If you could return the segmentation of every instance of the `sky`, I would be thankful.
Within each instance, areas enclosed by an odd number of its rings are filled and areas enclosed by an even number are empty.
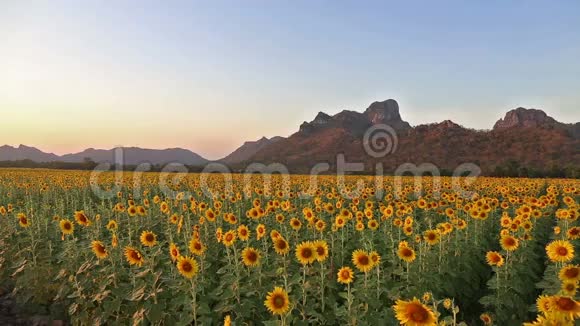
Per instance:
[[[509,110],[517,107],[540,108],[561,122],[580,122],[580,1],[206,1],[25,1],[0,1],[0,143],[12,145],[24,144],[59,154],[75,152],[91,147],[137,146],[151,148],[187,148],[209,159],[221,158],[248,140],[295,133],[302,122],[312,120],[318,111],[334,114],[344,109],[362,111],[372,102],[392,98],[398,100],[402,118],[413,125],[450,119],[469,128],[488,129]]]

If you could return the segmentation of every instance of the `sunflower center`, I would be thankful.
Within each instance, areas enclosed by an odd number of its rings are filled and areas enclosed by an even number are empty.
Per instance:
[[[181,266],[183,271],[187,273],[192,271],[193,267],[192,266],[188,261],[183,261],[185,262],[182,262]]]
[[[313,254],[311,249],[309,248],[304,248],[302,251],[302,256],[307,259],[311,257],[312,257]]]
[[[150,234],[147,234],[146,236],[146,240],[149,242],[153,242],[154,240],[154,236]]]
[[[565,275],[569,278],[574,278],[578,277],[579,273],[580,273],[580,269],[578,268],[571,268],[566,270]]]
[[[572,299],[564,297],[562,297],[558,299],[557,298],[556,303],[561,310],[566,311],[570,311],[574,309],[575,303]]]
[[[280,309],[284,307],[285,301],[284,297],[280,296],[281,295],[277,295],[272,299],[274,306],[278,309]]]
[[[560,247],[557,249],[557,253],[561,256],[566,256],[568,253],[568,249],[564,247]]]
[[[422,322],[426,320],[427,320],[428,316],[426,311],[422,308],[418,306],[414,307],[413,306],[410,316],[412,321],[418,322]]]
[[[359,258],[358,260],[361,265],[367,265],[369,264],[369,260],[368,256],[364,255],[360,257]]]
[[[255,252],[251,251],[247,253],[247,256],[246,256],[249,261],[253,262],[257,260],[257,256]]]

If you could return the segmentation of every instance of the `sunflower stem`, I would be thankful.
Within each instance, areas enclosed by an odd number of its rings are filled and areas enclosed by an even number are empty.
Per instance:
[[[324,274],[324,265],[321,261],[320,263],[321,271],[320,275],[321,277],[321,309],[324,314],[325,306],[325,293]]]
[[[190,282],[191,286],[192,302],[192,309],[194,325],[197,325],[197,301],[196,284],[192,278]]]
[[[307,265],[304,265],[303,268],[302,290],[302,303],[304,311],[303,316],[303,320],[306,320],[306,291],[305,287],[306,279],[306,273]]]

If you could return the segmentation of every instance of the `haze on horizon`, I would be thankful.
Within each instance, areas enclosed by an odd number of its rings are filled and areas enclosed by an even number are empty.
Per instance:
[[[539,108],[561,122],[580,121],[580,32],[580,1],[546,2],[542,1],[482,2],[445,1],[435,3],[367,2],[363,6],[355,2],[250,2],[172,3],[171,7],[152,1],[135,2],[5,1],[0,4],[0,107],[2,115],[1,144],[27,145],[58,154],[77,152],[89,147],[137,146],[151,148],[184,147],[210,159],[221,158],[247,140],[293,134],[302,121],[311,121],[319,110],[333,115],[343,109],[362,111],[372,102],[392,98],[398,100],[403,119],[414,125],[450,119],[469,128],[488,129],[510,109],[521,106]]]

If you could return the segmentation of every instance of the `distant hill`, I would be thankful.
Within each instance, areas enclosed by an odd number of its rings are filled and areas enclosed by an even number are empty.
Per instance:
[[[248,141],[227,156],[220,160],[221,161],[227,164],[238,163],[243,162],[249,159],[259,151],[269,145],[277,142],[284,139],[283,137],[274,137],[270,139],[263,137],[256,141]]]
[[[55,162],[80,163],[88,159],[98,163],[107,162],[114,163],[116,148],[107,150],[101,149],[87,149],[82,152],[60,156],[49,153],[45,153],[35,148],[21,145],[16,148],[9,146],[4,146],[0,147],[0,161],[6,161],[29,160],[36,162]],[[160,164],[171,163],[178,163],[197,166],[206,164],[209,161],[199,155],[188,150],[179,148],[165,149],[160,150],[156,149],[146,149],[134,147],[122,147],[123,165],[136,165],[142,163]]]
[[[14,147],[6,145],[0,147],[0,161],[13,161],[24,160],[28,159],[37,162],[50,162],[58,160],[60,156],[50,153],[46,153],[39,150],[33,147],[29,147],[24,145],[20,145],[19,147]]]

